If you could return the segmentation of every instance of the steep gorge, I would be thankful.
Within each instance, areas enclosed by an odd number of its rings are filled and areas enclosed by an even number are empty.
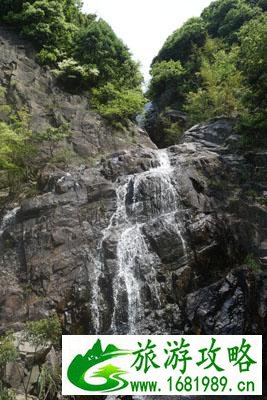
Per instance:
[[[26,105],[32,114],[32,127],[35,131],[47,125],[56,126],[63,122],[69,122],[72,136],[60,143],[59,147],[71,149],[79,158],[65,169],[60,165],[47,165],[39,177],[37,195],[5,204],[0,229],[0,333],[12,329],[20,332],[27,320],[38,320],[55,312],[60,316],[65,334],[99,333],[124,334],[132,333],[245,334],[266,334],[267,297],[266,266],[267,208],[247,194],[249,186],[259,172],[263,178],[257,181],[262,189],[262,196],[266,196],[266,153],[262,151],[242,153],[236,148],[237,136],[233,131],[233,121],[223,117],[194,127],[184,133],[179,144],[159,151],[144,131],[134,125],[126,132],[112,130],[99,116],[90,110],[87,97],[70,95],[58,88],[50,71],[41,68],[34,60],[34,52],[29,45],[6,28],[0,28],[0,84],[7,89],[7,100],[16,110]],[[255,271],[243,261],[251,253],[260,255],[262,271]]]

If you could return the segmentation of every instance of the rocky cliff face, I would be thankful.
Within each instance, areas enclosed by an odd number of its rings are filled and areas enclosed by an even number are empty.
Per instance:
[[[65,145],[79,156],[85,159],[92,158],[108,152],[117,151],[127,146],[127,148],[136,147],[136,144],[154,147],[147,135],[140,130],[133,126],[128,132],[117,131],[108,127],[98,115],[90,110],[87,97],[68,94],[60,89],[52,72],[39,66],[35,60],[35,52],[29,44],[7,28],[0,25],[0,82],[7,90],[7,102],[17,109],[27,109],[32,117],[31,125],[33,130],[40,132],[48,127],[58,127],[62,124],[68,123],[72,132],[72,137]]]
[[[37,320],[55,311],[61,318],[65,333],[79,334],[86,333],[126,333],[251,334],[264,334],[266,329],[266,303],[267,293],[266,270],[267,210],[262,201],[266,195],[266,152],[256,152],[244,154],[238,151],[238,138],[233,132],[233,122],[223,118],[194,127],[184,134],[180,144],[164,150],[157,150],[143,131],[135,128],[126,133],[118,133],[107,127],[100,117],[90,111],[87,98],[66,94],[57,87],[50,71],[44,71],[34,62],[34,54],[28,45],[2,27],[0,33],[0,83],[7,88],[7,100],[17,108],[27,105],[33,116],[32,127],[36,130],[48,125],[56,126],[65,121],[71,123],[72,137],[63,146],[69,146],[84,160],[63,170],[56,166],[47,165],[39,178],[39,194],[16,204],[7,204],[3,211],[0,232],[0,332],[10,329],[21,331],[26,320]],[[258,252],[261,259],[262,271],[256,271],[244,262],[245,255]],[[91,156],[99,156],[92,167]],[[250,194],[253,187],[257,194],[256,198]]]

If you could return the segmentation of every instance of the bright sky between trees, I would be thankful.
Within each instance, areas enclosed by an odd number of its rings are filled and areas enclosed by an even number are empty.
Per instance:
[[[141,63],[143,73],[146,81],[149,79],[149,68],[152,60],[156,55],[169,35],[183,24],[189,18],[195,16],[199,16],[203,9],[211,3],[211,0],[84,0],[84,11],[88,13],[94,13],[106,20],[117,34],[129,48],[135,59]]]

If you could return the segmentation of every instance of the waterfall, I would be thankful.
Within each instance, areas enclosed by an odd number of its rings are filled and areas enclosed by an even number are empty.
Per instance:
[[[119,273],[114,283],[115,303],[114,312],[112,320],[112,328],[114,333],[118,334],[118,328],[120,321],[116,321],[117,314],[119,314],[121,305],[120,296],[121,285],[124,283],[126,288],[128,305],[127,309],[129,334],[133,334],[136,333],[135,325],[139,317],[143,315],[140,288],[138,280],[138,267],[139,263],[143,263],[151,268],[159,261],[156,255],[149,251],[148,247],[141,230],[142,225],[136,224],[123,231],[119,240],[117,249],[117,253],[119,269]],[[159,303],[159,296],[157,289],[156,282],[154,282],[155,297]]]
[[[180,200],[171,179],[173,169],[171,165],[167,150],[159,150],[154,153],[159,165],[147,171],[127,176],[125,180],[118,177],[116,193],[116,209],[110,219],[109,225],[104,231],[98,249],[99,258],[95,262],[96,273],[91,302],[94,315],[96,333],[100,333],[100,291],[97,283],[101,275],[105,270],[103,251],[103,243],[116,231],[117,241],[116,259],[117,263],[117,271],[113,280],[113,313],[111,321],[111,329],[114,334],[124,333],[133,334],[138,333],[137,323],[144,317],[144,305],[142,299],[142,292],[144,283],[148,285],[156,307],[161,305],[159,281],[157,283],[155,266],[162,264],[157,254],[150,249],[142,229],[146,223],[162,217],[166,221],[175,226],[175,231],[182,241],[184,252],[186,256],[186,244],[180,228],[175,220],[175,214],[179,208]],[[141,272],[141,266],[145,266],[147,270],[152,271],[145,282]],[[146,190],[146,185],[151,186],[151,190]],[[127,317],[122,310],[123,306],[126,311]]]
[[[8,226],[12,225],[13,222],[15,222],[16,216],[18,212],[20,209],[20,207],[16,207],[5,214],[0,225],[0,237],[3,235],[4,231]]]

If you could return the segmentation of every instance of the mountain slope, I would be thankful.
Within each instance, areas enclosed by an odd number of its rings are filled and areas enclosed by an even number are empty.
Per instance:
[[[266,334],[266,272],[260,272],[266,265],[255,265],[258,250],[262,251],[266,238],[267,211],[264,202],[266,195],[266,154],[262,151],[239,153],[235,145],[239,139],[233,131],[233,120],[221,118],[196,126],[184,133],[179,144],[159,151],[143,131],[134,126],[123,133],[110,128],[99,116],[90,110],[86,96],[71,95],[57,87],[51,71],[41,68],[35,61],[35,54],[30,45],[2,26],[0,33],[0,84],[7,88],[6,101],[16,109],[26,105],[32,117],[32,129],[37,131],[48,125],[55,127],[66,121],[70,124],[71,136],[57,144],[58,149],[70,148],[78,157],[65,164],[51,162],[47,156],[47,148],[44,143],[40,153],[45,163],[39,174],[36,193],[5,200],[0,231],[0,333],[10,330],[22,332],[28,320],[36,321],[55,313],[59,316],[65,334],[119,333],[196,334]],[[5,369],[4,383],[21,390],[19,382]],[[253,195],[255,176],[259,176],[257,194]],[[35,393],[34,379],[30,388]],[[25,374],[30,376],[26,364]]]

